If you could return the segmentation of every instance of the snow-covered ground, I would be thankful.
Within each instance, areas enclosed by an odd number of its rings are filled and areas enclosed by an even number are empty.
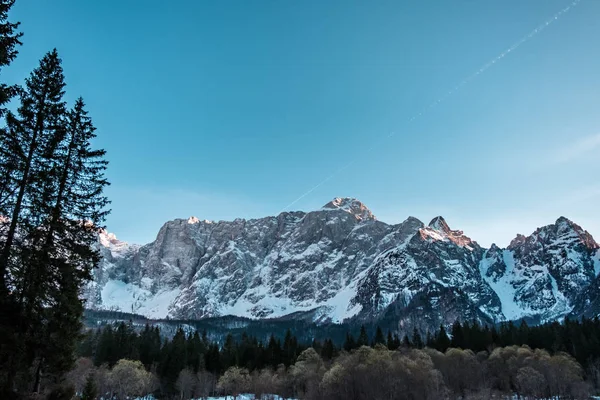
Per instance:
[[[232,396],[212,397],[208,397],[207,400],[259,400],[254,394],[241,394],[236,397]],[[260,400],[296,400],[294,399],[288,399],[281,397],[277,395],[264,395]],[[154,396],[149,395],[142,397],[137,398],[134,400],[155,400]],[[199,398],[196,400],[204,400]]]

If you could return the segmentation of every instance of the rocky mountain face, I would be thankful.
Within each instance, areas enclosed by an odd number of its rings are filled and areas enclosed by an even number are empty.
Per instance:
[[[442,217],[436,217],[427,225],[412,217],[395,226],[378,221],[368,208],[356,199],[336,198],[319,210],[311,212],[285,212],[275,217],[228,221],[201,221],[194,217],[169,221],[161,228],[155,241],[143,246],[128,245],[103,231],[98,237],[103,260],[85,294],[90,308],[133,312],[155,318],[167,317],[186,319],[231,315],[255,318],[304,318],[319,322],[366,321],[386,321],[401,330],[427,329],[462,319],[490,322],[527,317],[540,321],[560,318],[570,314],[597,315],[600,311],[600,250],[592,235],[562,216],[553,224],[540,228],[528,237],[518,235],[505,250],[494,246],[485,250],[461,231],[451,229]]]

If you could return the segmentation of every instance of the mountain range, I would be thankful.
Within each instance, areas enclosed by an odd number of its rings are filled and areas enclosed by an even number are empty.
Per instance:
[[[106,231],[99,232],[98,246],[103,257],[92,282],[83,291],[89,308],[137,313],[152,318],[196,319],[230,315],[255,319],[300,319],[319,323],[360,321],[380,323],[399,331],[432,329],[459,319],[490,323],[524,318],[535,323],[581,316],[593,317],[600,314],[600,247],[590,234],[574,222],[562,216],[552,224],[539,228],[529,236],[517,235],[507,248],[484,248],[461,231],[451,229],[442,217],[436,217],[427,225],[412,216],[395,226],[379,221],[363,203],[353,198],[336,198],[318,210],[310,212],[285,212],[273,217],[214,222],[196,218],[178,219],[165,223],[153,242],[142,246],[127,244]]]

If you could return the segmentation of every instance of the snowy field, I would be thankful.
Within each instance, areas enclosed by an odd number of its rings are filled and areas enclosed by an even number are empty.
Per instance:
[[[253,394],[241,394],[236,398],[232,396],[214,397],[208,397],[206,400],[257,400]],[[279,396],[275,395],[266,395],[259,400],[296,400],[294,399],[285,399]],[[152,395],[146,396],[134,399],[137,400],[156,400]],[[538,399],[541,400],[562,400],[558,397],[554,397],[550,398],[544,399]],[[589,399],[596,400],[600,400],[600,396],[593,396]],[[510,399],[507,398],[507,400],[519,400],[519,398],[515,395]],[[199,398],[197,400],[204,400]],[[520,398],[523,399],[523,397]]]
[[[251,394],[241,394],[236,397],[232,396],[212,397],[206,398],[206,400],[294,400],[296,399],[286,399],[276,395],[270,395],[264,396],[260,399],[255,398],[255,395]],[[134,399],[137,400],[156,400],[152,395],[146,396]],[[553,397],[551,398],[537,399],[540,400],[562,400],[558,397]],[[593,396],[589,398],[592,400],[600,400],[600,396]],[[514,395],[511,399],[507,398],[507,400],[519,400],[518,396]],[[193,400],[205,400],[205,399],[198,398]],[[519,398],[524,400],[524,397]]]
[[[257,399],[254,394],[241,394],[236,397],[232,396],[210,397],[206,398],[206,400],[296,400],[294,399],[286,399],[277,395],[264,395],[261,399]],[[139,397],[134,400],[155,400],[154,396],[150,395],[149,396]],[[196,399],[197,400],[205,400],[201,398]]]

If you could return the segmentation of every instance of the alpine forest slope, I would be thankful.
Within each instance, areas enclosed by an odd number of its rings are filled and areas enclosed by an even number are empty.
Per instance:
[[[364,204],[353,198],[336,198],[318,210],[310,212],[284,212],[276,216],[248,220],[220,221],[202,221],[194,217],[169,221],[160,230],[155,241],[144,246],[130,245],[105,232],[98,235],[102,261],[86,291],[88,307],[137,313],[153,318],[195,319],[231,315],[256,319],[291,318],[319,322],[378,322],[400,331],[411,332],[414,328],[428,330],[460,320],[475,320],[486,323],[525,318],[534,322],[554,320],[570,315],[594,316],[600,313],[600,253],[598,243],[578,225],[563,217],[527,236],[518,235],[505,250],[493,245],[489,249],[483,248],[461,231],[451,229],[442,217],[436,217],[427,225],[412,216],[400,224],[392,225],[379,221]]]

